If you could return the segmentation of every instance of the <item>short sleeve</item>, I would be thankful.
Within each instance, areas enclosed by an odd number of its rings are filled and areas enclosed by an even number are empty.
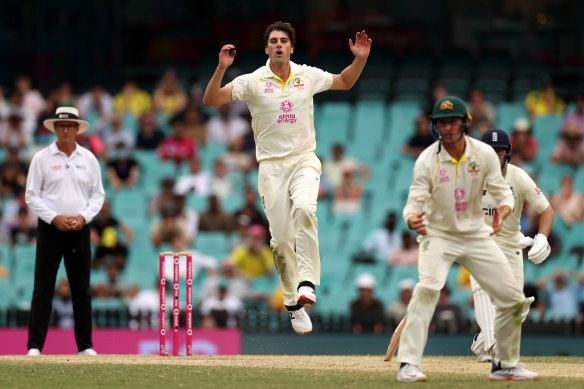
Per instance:
[[[307,77],[309,77],[312,83],[312,93],[313,95],[329,89],[332,85],[333,79],[333,75],[330,73],[317,68],[305,65],[301,65]]]
[[[537,211],[535,212],[541,213],[549,206],[549,202],[545,196],[528,174],[523,171],[518,169],[521,181],[522,189],[526,199],[531,206]]]
[[[232,93],[232,99],[235,100],[248,101],[252,98],[253,94],[252,82],[253,74],[247,74],[236,77],[234,80],[227,84],[233,86]]]

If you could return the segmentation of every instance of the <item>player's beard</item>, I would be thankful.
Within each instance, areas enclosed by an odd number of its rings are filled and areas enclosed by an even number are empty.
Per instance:
[[[441,134],[441,141],[444,146],[451,146],[456,144],[462,140],[464,135],[464,131],[461,129],[457,132],[448,132],[444,134]],[[445,135],[449,135],[446,137],[449,140],[445,140],[445,139]]]

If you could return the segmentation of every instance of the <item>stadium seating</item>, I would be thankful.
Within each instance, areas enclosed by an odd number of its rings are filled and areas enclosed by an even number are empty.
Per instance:
[[[221,260],[228,256],[230,252],[229,237],[225,233],[221,232],[199,231],[199,232],[196,238],[195,246],[197,251],[215,258]]]
[[[331,147],[336,143],[344,144],[347,141],[349,128],[353,124],[352,115],[352,108],[349,102],[327,102],[322,104],[319,122],[319,126],[316,130],[316,135],[319,155],[324,158],[329,158]]]
[[[17,304],[24,306],[30,305],[34,284],[35,262],[36,249],[34,245],[26,244],[19,244],[14,247],[14,265],[13,278],[14,294]]]

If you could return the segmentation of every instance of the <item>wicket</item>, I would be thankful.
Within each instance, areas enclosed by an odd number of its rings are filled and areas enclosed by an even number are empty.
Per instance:
[[[173,260],[173,311],[172,321],[173,343],[173,356],[179,356],[179,338],[180,286],[179,282],[180,278],[179,266],[181,258],[186,258],[186,356],[192,355],[192,306],[193,302],[192,297],[192,254],[184,252],[172,253],[174,252],[165,252],[159,254],[159,304],[160,308],[159,315],[159,355],[164,356],[168,355],[166,349],[166,335],[167,331],[166,320],[166,303],[165,299],[166,287],[166,283],[165,266],[166,260]]]

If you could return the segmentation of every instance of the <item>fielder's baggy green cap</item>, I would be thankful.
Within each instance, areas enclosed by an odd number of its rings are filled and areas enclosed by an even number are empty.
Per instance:
[[[446,96],[446,97],[439,99],[434,105],[432,112],[431,119],[434,120],[441,118],[446,118],[457,117],[465,119],[467,118],[468,112],[465,104],[460,98],[453,96]]]

